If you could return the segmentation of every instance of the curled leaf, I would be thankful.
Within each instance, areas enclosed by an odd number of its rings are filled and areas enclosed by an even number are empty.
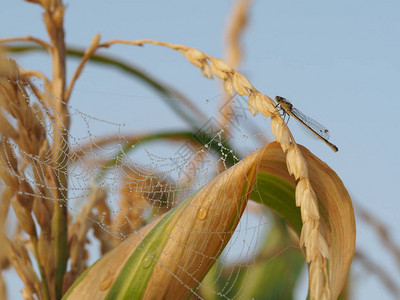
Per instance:
[[[143,299],[183,299],[195,291],[198,284],[206,274],[228,242],[236,227],[245,208],[256,177],[258,167],[263,148],[226,171],[202,188],[173,210],[135,234],[129,239],[123,242],[84,273],[70,289],[63,299],[81,299],[89,296],[94,299],[132,299],[132,297]]]

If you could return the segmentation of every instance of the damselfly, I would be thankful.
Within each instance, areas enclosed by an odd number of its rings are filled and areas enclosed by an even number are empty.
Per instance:
[[[318,138],[327,144],[333,151],[337,152],[338,148],[333,144],[328,141],[330,135],[328,130],[322,125],[316,121],[311,118],[306,116],[302,112],[295,108],[293,106],[288,100],[280,96],[276,96],[275,99],[282,110],[285,116],[286,115],[294,117],[298,121],[313,134]]]

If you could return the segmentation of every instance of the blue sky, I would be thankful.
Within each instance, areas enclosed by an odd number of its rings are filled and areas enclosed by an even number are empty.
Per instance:
[[[330,165],[340,176],[356,203],[367,209],[388,225],[395,240],[400,243],[397,230],[400,226],[398,193],[396,187],[400,179],[399,138],[400,121],[398,115],[400,108],[399,80],[400,76],[400,23],[399,19],[400,1],[305,1],[255,1],[251,9],[250,20],[243,42],[245,54],[241,70],[258,90],[271,96],[280,95],[290,99],[297,107],[329,128],[332,142],[340,149],[336,154],[325,145],[306,136],[290,121],[290,126],[297,140]],[[178,0],[166,1],[86,1],[67,1],[66,19],[67,43],[71,45],[87,46],[95,33],[101,33],[103,41],[118,38],[130,40],[148,38],[195,47],[215,57],[224,57],[223,35],[229,13],[234,1],[213,1],[199,2]],[[133,128],[143,130],[181,128],[185,125],[155,94],[117,72],[90,65],[78,83],[70,104],[83,112],[103,119],[126,124],[123,130]],[[141,67],[166,82],[178,88],[192,99],[208,114],[214,113],[218,101],[204,101],[219,94],[219,83],[201,78],[198,69],[186,62],[181,55],[165,48],[150,46],[141,47],[117,46],[102,52],[123,58]],[[22,1],[3,0],[0,16],[1,37],[33,35],[46,38],[39,7]],[[370,227],[358,221],[357,245],[400,280],[392,258],[379,245]],[[372,299],[389,297],[374,276],[358,275],[361,283],[355,291],[354,299]],[[25,58],[20,57],[19,62],[24,68],[42,68],[50,64],[44,55],[36,54]],[[269,124],[259,115],[253,121],[263,133],[269,135]],[[76,65],[76,60],[68,64],[71,71]],[[79,136],[79,127],[72,127]],[[245,146],[249,152],[252,148],[250,144]]]

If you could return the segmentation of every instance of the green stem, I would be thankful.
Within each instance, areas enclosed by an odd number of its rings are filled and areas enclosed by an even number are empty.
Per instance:
[[[53,159],[55,163],[55,184],[58,202],[54,202],[54,209],[52,219],[52,241],[55,257],[55,295],[56,299],[61,299],[62,295],[64,276],[66,272],[68,258],[69,254],[68,243],[68,213],[67,209],[68,201],[68,172],[69,144],[68,139],[69,135],[70,119],[68,111],[68,105],[65,101],[66,71],[66,54],[65,37],[63,25],[63,14],[59,14],[64,8],[61,0],[52,2],[46,9],[43,15],[47,31],[52,43],[50,53],[52,60],[52,74],[51,91],[53,96],[52,101],[54,105],[53,142],[52,149]]]

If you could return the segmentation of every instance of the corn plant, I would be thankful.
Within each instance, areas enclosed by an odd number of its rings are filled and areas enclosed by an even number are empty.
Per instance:
[[[118,40],[102,41],[99,34],[94,37],[86,50],[66,47],[64,23],[65,5],[59,0],[29,0],[43,8],[43,19],[48,35],[48,41],[31,36],[0,39],[6,53],[2,55],[0,66],[0,134],[1,138],[0,159],[1,196],[0,209],[1,244],[0,257],[2,271],[12,267],[23,282],[23,299],[235,299],[291,299],[303,266],[307,265],[309,282],[309,299],[337,299],[343,290],[355,250],[355,221],[351,198],[338,175],[326,164],[304,147],[297,144],[275,102],[256,87],[237,69],[241,55],[238,39],[245,23],[249,1],[239,2],[231,21],[228,60],[213,57],[202,51],[188,46],[153,40]],[[170,101],[168,105],[192,126],[193,130],[142,134],[135,131],[124,137],[124,145],[114,156],[96,161],[96,152],[115,144],[120,138],[112,135],[92,139],[87,143],[71,142],[70,125],[73,121],[70,103],[75,85],[88,62],[116,68],[137,79]],[[204,130],[201,125],[207,117],[177,90],[160,82],[126,62],[95,52],[121,44],[127,47],[161,47],[171,50],[201,71],[201,75],[221,81],[223,88],[223,117],[216,135]],[[239,152],[228,137],[231,111],[235,108],[228,101],[237,94],[247,101],[248,111],[269,118],[275,142],[265,142],[260,149],[244,157],[234,154]],[[218,259],[232,237],[245,210],[252,207],[269,216],[273,225],[251,263],[236,266]],[[135,156],[135,150],[148,142],[184,143],[197,150],[184,162],[185,175],[176,180],[153,168],[140,168],[123,158]],[[28,54],[34,51],[46,52],[51,58],[52,71],[50,79],[40,70],[26,70],[7,54]],[[215,176],[200,186],[192,185],[200,174],[192,171],[200,168],[206,157],[220,157],[214,165]],[[74,214],[71,200],[77,172],[82,172],[83,185],[89,185],[78,214]],[[95,263],[89,265],[89,234],[92,230],[102,254]],[[117,191],[110,191],[105,183],[110,171],[119,176]],[[69,58],[81,60],[70,78],[66,78],[66,63]],[[112,208],[109,200],[111,196],[119,198],[117,210]],[[6,298],[6,287],[1,284],[1,298]],[[16,217],[14,230],[10,226],[13,213]],[[185,108],[193,112],[190,117],[185,112]]]

